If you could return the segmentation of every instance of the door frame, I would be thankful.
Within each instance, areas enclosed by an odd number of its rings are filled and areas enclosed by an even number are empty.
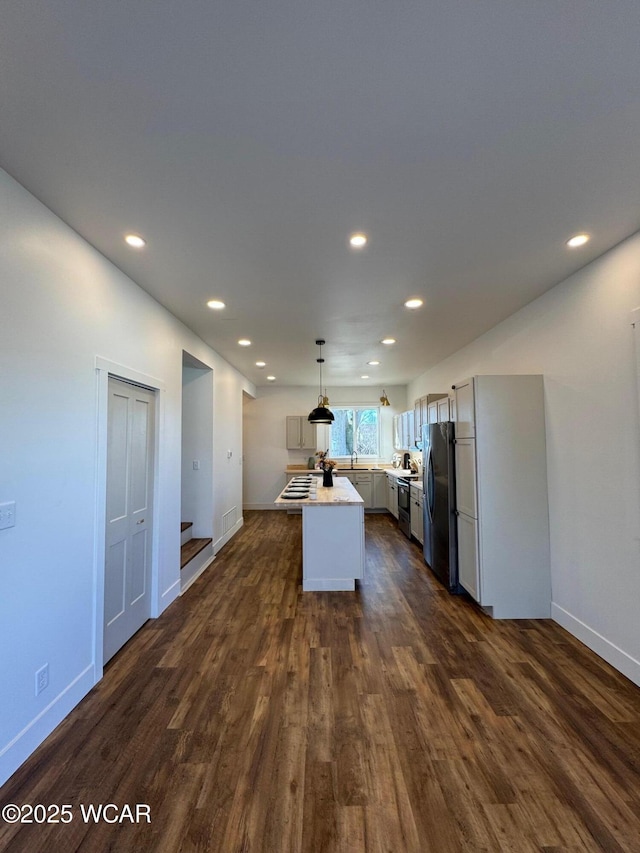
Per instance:
[[[164,440],[164,421],[165,385],[162,380],[96,355],[95,366],[97,389],[96,435],[96,483],[93,587],[94,585],[93,649],[94,684],[101,680],[103,673],[104,578],[106,550],[105,543],[105,530],[107,475],[108,405],[108,382],[111,377],[131,384],[141,386],[155,392],[155,421],[153,498],[150,614],[153,619],[161,613],[159,585],[159,496],[160,472],[164,467],[164,461],[161,457],[162,448],[167,446]]]

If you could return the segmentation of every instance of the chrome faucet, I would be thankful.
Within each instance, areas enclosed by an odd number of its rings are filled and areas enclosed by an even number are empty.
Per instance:
[[[351,452],[351,469],[353,469],[354,465],[354,455],[356,464],[358,463],[358,457],[356,452],[355,450]]]

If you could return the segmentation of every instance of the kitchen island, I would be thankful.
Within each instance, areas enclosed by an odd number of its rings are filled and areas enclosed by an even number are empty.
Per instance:
[[[365,560],[364,533],[364,501],[347,477],[334,477],[334,486],[327,488],[318,484],[314,498],[290,500],[279,495],[275,502],[276,507],[284,509],[302,508],[302,553],[303,591],[346,591],[355,589],[355,579],[363,580]]]

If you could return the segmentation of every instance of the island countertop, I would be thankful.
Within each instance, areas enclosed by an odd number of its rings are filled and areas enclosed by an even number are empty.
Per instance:
[[[364,506],[364,500],[347,477],[334,477],[334,487],[316,486],[316,499],[308,498],[292,500],[282,497],[282,491],[274,502],[276,507],[289,509],[300,508],[308,508],[316,506]]]

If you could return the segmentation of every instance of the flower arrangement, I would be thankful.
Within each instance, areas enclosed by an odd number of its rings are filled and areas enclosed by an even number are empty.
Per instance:
[[[318,459],[315,467],[325,472],[333,472],[337,467],[337,463],[333,460],[328,458],[328,449],[325,451],[317,451],[315,455]]]

